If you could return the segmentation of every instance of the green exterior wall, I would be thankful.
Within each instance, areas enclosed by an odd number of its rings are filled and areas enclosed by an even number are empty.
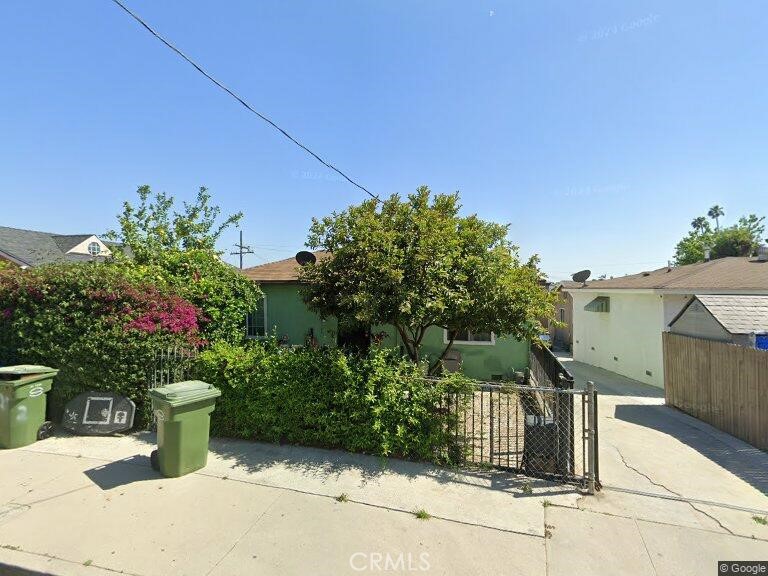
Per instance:
[[[310,330],[314,330],[315,337],[320,345],[335,346],[337,331],[337,322],[335,318],[322,319],[316,314],[308,310],[302,300],[297,285],[289,283],[265,283],[260,286],[266,297],[266,318],[267,334],[273,334],[278,338],[286,337],[289,345],[303,345]],[[511,377],[514,372],[525,369],[528,365],[529,343],[511,338],[496,338],[495,343],[491,345],[454,343],[453,349],[461,351],[463,371],[468,377],[484,380],[491,380],[493,376]],[[426,358],[437,358],[444,348],[443,328],[433,327],[426,333],[422,346],[422,355]],[[402,345],[402,340],[392,326],[374,328],[374,332],[383,330],[387,335],[381,346],[399,347]]]
[[[315,337],[320,345],[332,346],[336,344],[337,322],[333,317],[322,321],[319,315],[308,310],[301,298],[296,284],[278,284],[264,283],[259,286],[265,295],[266,313],[266,331],[268,335],[275,335],[278,339],[287,337],[287,345],[304,345],[311,328],[314,332]]]

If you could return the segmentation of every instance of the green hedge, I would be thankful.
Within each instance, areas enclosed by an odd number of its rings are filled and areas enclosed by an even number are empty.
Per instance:
[[[82,392],[93,390],[110,390],[133,399],[137,404],[138,427],[146,423],[150,412],[146,398],[147,374],[152,365],[156,351],[171,346],[196,347],[200,342],[199,320],[201,312],[188,301],[148,282],[143,271],[111,264],[68,263],[23,270],[16,268],[0,271],[0,365],[25,364],[44,364],[61,370],[49,395],[50,415],[57,422],[67,401]]]
[[[366,358],[347,356],[339,350],[285,349],[257,344],[241,346],[218,342],[200,354],[196,366],[196,376],[221,388],[222,393],[212,417],[212,435],[336,448],[382,456],[392,456],[445,463],[459,460],[462,448],[450,430],[455,430],[455,412],[442,408],[447,394],[467,390],[468,383],[459,376],[436,381],[425,381],[423,369],[388,352],[376,351]]]

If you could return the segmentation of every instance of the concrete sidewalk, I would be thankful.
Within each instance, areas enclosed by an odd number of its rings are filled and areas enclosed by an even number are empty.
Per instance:
[[[31,573],[102,575],[118,572],[137,575],[344,574],[392,572],[423,572],[435,574],[705,574],[713,571],[716,559],[768,559],[768,528],[754,524],[756,538],[732,535],[712,525],[697,525],[672,513],[667,519],[641,519],[620,509],[600,510],[607,500],[614,507],[632,495],[616,492],[586,498],[567,487],[494,472],[459,473],[427,465],[355,455],[341,452],[234,441],[212,440],[209,467],[180,479],[163,479],[150,467],[148,456],[155,442],[151,435],[140,434],[116,438],[55,437],[23,449],[0,451],[0,574],[23,568]],[[652,509],[679,506],[680,502],[660,500]],[[417,520],[412,511],[424,508],[433,518]],[[335,499],[345,493],[346,503]]]

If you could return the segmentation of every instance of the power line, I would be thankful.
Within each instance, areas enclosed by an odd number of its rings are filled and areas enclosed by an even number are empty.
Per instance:
[[[156,31],[140,17],[129,9],[119,0],[111,0],[135,20],[149,32],[219,88],[235,99],[248,110],[277,130],[285,137],[309,154],[322,164],[335,172],[375,200],[380,201],[379,197],[371,192],[365,187],[354,180],[330,163],[326,161],[279,126],[269,118],[256,110],[243,99],[207,72],[199,65]]]

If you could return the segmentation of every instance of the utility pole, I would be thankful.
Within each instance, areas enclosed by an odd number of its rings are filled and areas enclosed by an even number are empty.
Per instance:
[[[251,247],[243,244],[243,233],[240,229],[239,238],[239,243],[233,245],[239,249],[235,252],[230,252],[230,255],[239,255],[239,267],[242,271],[243,267],[243,256],[246,254],[252,254],[254,253]]]

